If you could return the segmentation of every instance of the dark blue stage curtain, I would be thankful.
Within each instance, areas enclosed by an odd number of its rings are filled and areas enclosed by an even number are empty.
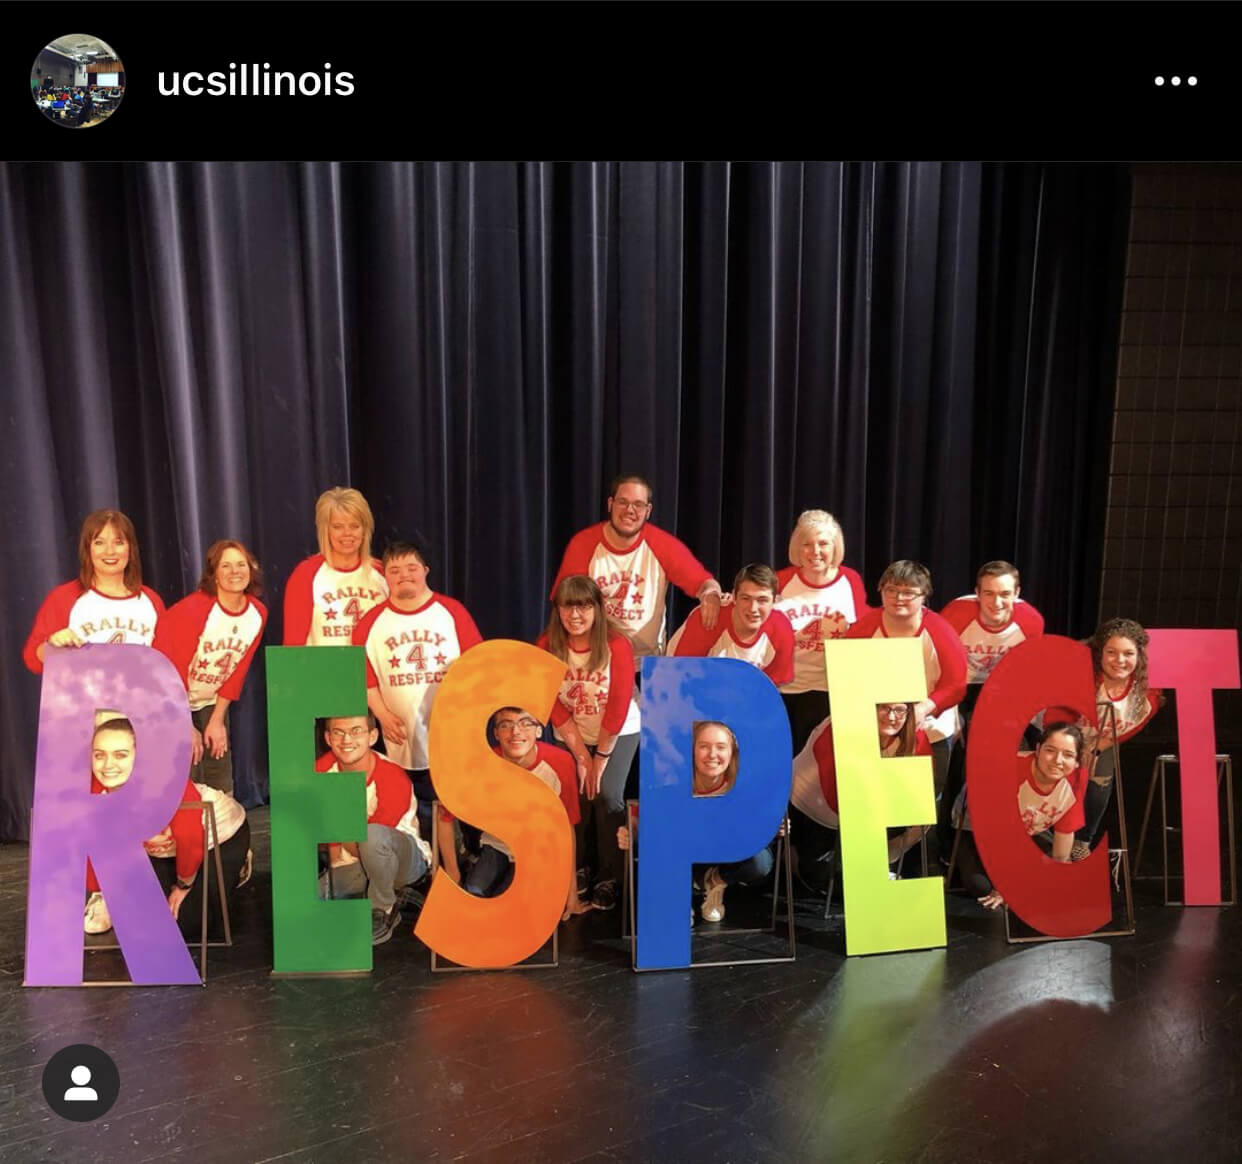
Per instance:
[[[138,525],[146,579],[171,603],[193,588],[209,541],[238,536],[257,550],[268,579],[269,643],[280,643],[282,583],[298,560],[315,549],[312,504],[321,489],[346,482],[364,490],[377,514],[379,545],[397,533],[427,540],[434,586],[465,601],[486,636],[534,637],[547,614],[546,589],[570,533],[601,516],[606,481],[618,470],[642,472],[655,482],[654,522],[676,531],[723,580],[754,558],[782,565],[792,520],[806,506],[834,510],[846,529],[847,557],[871,585],[891,557],[919,557],[933,568],[939,603],[968,590],[981,559],[1013,556],[1050,629],[1081,635],[1094,623],[1129,181],[1124,167],[951,164],[215,164],[49,164],[0,166],[0,361],[5,377],[3,496],[10,502],[0,630],[0,837],[27,834],[39,683],[21,666],[20,649],[46,591],[74,575],[79,521],[92,508],[119,505]],[[250,804],[266,797],[264,672],[259,660],[233,716],[237,786]]]

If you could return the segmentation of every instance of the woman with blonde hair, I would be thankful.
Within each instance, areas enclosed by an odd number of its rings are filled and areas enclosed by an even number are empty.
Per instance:
[[[359,490],[338,486],[325,491],[316,501],[315,518],[320,551],[301,562],[291,574],[285,587],[283,645],[350,645],[355,625],[373,608],[389,596],[381,564],[370,554],[375,521],[368,503]]]
[[[779,590],[775,607],[787,616],[795,632],[794,679],[780,688],[792,729],[794,754],[801,750],[812,730],[829,714],[830,706],[824,660],[824,640],[843,637],[851,625],[868,611],[862,579],[856,571],[843,565],[844,539],[841,527],[833,515],[822,509],[809,509],[800,514],[790,538],[788,553],[790,565],[778,573]]]
[[[576,758],[581,789],[586,798],[578,828],[577,846],[580,859],[586,860],[594,840],[597,875],[591,901],[596,908],[609,909],[616,904],[619,857],[611,839],[623,821],[625,785],[639,743],[639,717],[634,695],[634,655],[628,639],[607,622],[603,596],[595,581],[584,575],[569,575],[556,586],[549,625],[536,644],[567,664],[565,676],[550,718],[555,733]],[[579,891],[586,897],[588,876],[581,870]]]

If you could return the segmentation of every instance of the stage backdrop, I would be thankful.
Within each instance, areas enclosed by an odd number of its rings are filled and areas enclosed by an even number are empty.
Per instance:
[[[723,581],[753,558],[783,566],[790,525],[803,507],[835,511],[869,590],[891,557],[919,557],[933,568],[937,606],[969,588],[984,559],[1010,556],[1052,631],[1083,635],[1095,621],[1129,179],[1124,167],[949,164],[413,164],[50,164],[0,166],[0,337],[6,441],[0,476],[9,508],[0,627],[0,838],[27,834],[39,685],[18,657],[37,607],[51,586],[76,575],[75,538],[86,511],[115,504],[136,520],[146,580],[171,604],[195,586],[208,542],[238,536],[257,550],[268,580],[268,642],[280,642],[282,583],[299,559],[314,550],[313,499],[334,483],[361,487],[378,516],[377,548],[398,533],[427,540],[433,586],[465,601],[486,636],[533,637],[547,615],[546,591],[568,536],[601,515],[606,482],[619,470],[645,473],[655,484],[654,522],[677,532]],[[262,654],[233,715],[238,791],[252,805],[266,795]]]

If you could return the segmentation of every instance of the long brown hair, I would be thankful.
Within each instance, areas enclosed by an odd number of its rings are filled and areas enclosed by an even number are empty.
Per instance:
[[[915,707],[913,703],[905,702],[906,716],[899,732],[895,738],[899,741],[896,756],[913,756],[916,752],[916,739],[917,735]],[[881,705],[877,704],[877,711]]]
[[[198,585],[199,590],[214,597],[217,593],[216,575],[224,552],[229,549],[235,549],[245,557],[250,569],[250,581],[244,593],[259,598],[263,592],[263,584],[261,568],[255,555],[241,542],[233,539],[221,539],[211,544],[206,553],[203,572]]]
[[[592,670],[602,670],[608,666],[611,655],[608,643],[609,625],[602,594],[596,583],[585,575],[572,575],[563,579],[557,587],[553,597],[553,607],[546,631],[549,652],[563,661],[568,661],[569,638],[561,622],[560,609],[564,606],[592,606],[595,611],[595,619],[589,634],[590,641],[588,667]]]
[[[123,577],[124,586],[131,595],[139,593],[142,587],[141,564],[136,532],[132,521],[121,511],[113,509],[100,509],[89,514],[83,521],[78,548],[80,569],[79,580],[83,590],[90,590],[94,580],[94,569],[91,558],[91,546],[94,540],[105,527],[111,524],[127,543],[128,558]]]

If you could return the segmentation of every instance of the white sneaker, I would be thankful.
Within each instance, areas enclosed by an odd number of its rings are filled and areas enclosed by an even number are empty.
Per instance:
[[[84,909],[84,932],[88,934],[102,934],[112,929],[112,923],[108,909],[101,893],[97,891],[90,894]]]

